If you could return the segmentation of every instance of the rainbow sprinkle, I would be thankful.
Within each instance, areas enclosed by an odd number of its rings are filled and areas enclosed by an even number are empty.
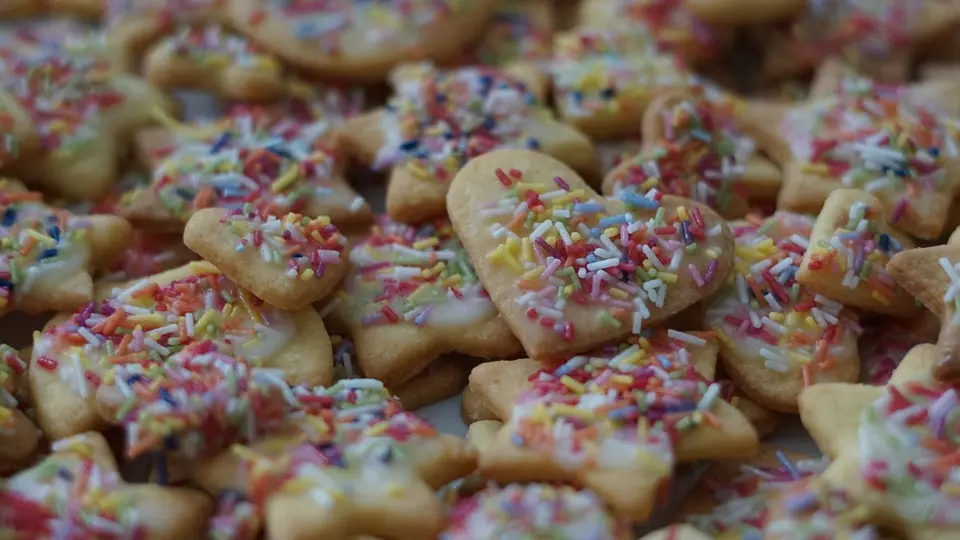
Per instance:
[[[496,149],[509,148],[539,149],[540,142],[526,134],[529,124],[550,114],[521,82],[494,68],[474,67],[440,71],[427,63],[398,72],[395,76],[396,93],[388,103],[381,125],[385,141],[376,158],[374,169],[402,166],[416,178],[448,183],[469,159]]]
[[[306,280],[323,278],[327,265],[337,265],[341,263],[341,253],[347,240],[326,216],[311,218],[292,213],[280,217],[263,215],[248,207],[241,211],[231,211],[221,221],[229,232],[240,239],[234,248],[239,252],[249,249],[256,249],[264,262],[276,266],[286,266],[285,277]]]
[[[530,8],[524,9],[524,3],[498,2],[492,20],[488,23],[486,32],[468,58],[475,58],[478,64],[494,66],[504,66],[513,62],[531,62],[543,65],[549,62],[552,46],[552,25],[544,25],[535,12],[536,8],[532,2]]]
[[[204,68],[221,69],[235,67],[254,70],[270,70],[279,73],[282,67],[275,57],[247,39],[224,32],[223,26],[215,25],[185,26],[180,28],[177,33],[161,41],[158,46],[161,50],[166,51],[176,57],[186,58]]]
[[[40,193],[25,190],[16,182],[0,178],[0,311],[16,308],[23,297],[36,289],[41,292],[43,284],[70,277],[78,272],[86,272],[90,256],[87,230],[88,222],[65,211],[44,204]]]
[[[829,373],[850,348],[855,346],[855,337],[860,331],[856,316],[844,310],[843,305],[821,295],[814,295],[796,281],[795,276],[806,251],[813,222],[808,216],[779,212],[763,221],[757,220],[731,228],[737,245],[733,271],[722,291],[707,308],[706,323],[717,331],[726,347],[754,352],[762,357],[766,368],[782,374],[800,373],[805,384],[813,384],[815,374],[829,378]]]
[[[448,220],[442,219],[418,226],[399,224],[381,216],[369,236],[356,243],[350,253],[351,271],[342,284],[336,300],[327,310],[341,308],[349,320],[366,326],[410,322],[416,325],[466,325],[496,312],[493,305],[475,273],[463,246],[457,238]]]
[[[926,337],[913,321],[890,317],[874,324],[866,324],[862,335],[859,341],[859,352],[861,363],[861,382],[876,386],[881,386],[886,384],[899,364],[915,346],[936,341],[936,332]]]
[[[601,0],[593,3],[599,4],[610,13],[606,15],[612,23],[625,26],[634,32],[648,33],[655,42],[658,48],[666,52],[683,52],[684,43],[692,41],[703,47],[705,52],[720,50],[717,33],[693,15],[686,7],[683,0],[617,0],[607,1]]]
[[[878,532],[871,526],[863,523],[866,517],[863,507],[859,506],[848,491],[842,488],[830,486],[816,478],[811,478],[785,485],[774,504],[776,507],[769,510],[771,514],[768,518],[763,538],[790,540],[818,540],[841,537],[866,540],[880,538]]]
[[[255,540],[260,532],[262,524],[262,517],[258,508],[252,503],[236,492],[227,491],[221,494],[218,498],[216,511],[209,521],[210,540]]]
[[[139,521],[139,512],[131,497],[122,492],[123,483],[118,473],[99,464],[92,458],[96,451],[89,440],[90,435],[80,435],[52,443],[54,453],[39,464],[10,478],[0,489],[0,536],[17,540],[48,538],[137,540],[147,538],[148,532]]]
[[[0,344],[0,436],[14,427],[15,418],[13,412],[19,405],[16,395],[18,391],[17,381],[26,371],[26,363],[19,356],[18,351],[5,344]]]
[[[529,377],[530,387],[517,398],[511,417],[512,439],[514,444],[550,454],[566,467],[590,468],[603,467],[627,467],[640,463],[656,478],[668,478],[674,465],[674,442],[684,432],[695,429],[702,423],[718,424],[718,420],[710,413],[711,405],[719,398],[720,386],[705,379],[696,372],[691,358],[695,348],[707,346],[707,340],[697,335],[671,330],[658,330],[631,339],[626,343],[570,358],[559,367],[542,369]]]
[[[960,408],[960,388],[957,384],[913,381],[899,386],[888,386],[884,396],[865,409],[861,417],[859,427],[860,476],[870,490],[883,495],[891,508],[910,523],[934,525],[960,525]]]
[[[524,308],[529,319],[571,341],[577,331],[566,310],[577,310],[588,304],[603,308],[596,315],[602,324],[619,327],[626,324],[636,335],[651,316],[650,309],[663,307],[671,286],[688,278],[697,289],[706,286],[715,279],[721,253],[717,246],[725,233],[722,225],[706,223],[698,207],[661,205],[662,194],[654,188],[642,194],[622,190],[620,198],[627,208],[623,213],[611,213],[588,189],[572,187],[561,177],[545,182],[525,178],[521,171],[496,169],[489,180],[501,188],[500,199],[480,207],[480,215],[491,222],[488,231],[500,243],[486,258],[508,270],[515,278],[520,294],[514,301]],[[633,211],[653,217],[634,216]]]
[[[134,232],[134,239],[132,243],[118,258],[101,279],[110,282],[124,282],[139,279],[181,266],[198,258],[196,254],[183,245],[182,235],[173,235],[153,234],[137,228]]]
[[[502,487],[490,483],[480,489],[469,493],[457,493],[448,510],[449,523],[445,531],[440,534],[440,540],[490,540],[506,538],[548,538],[554,540],[611,539],[629,536],[629,524],[612,516],[602,501],[592,492],[567,486],[534,483],[530,484],[512,484]]]

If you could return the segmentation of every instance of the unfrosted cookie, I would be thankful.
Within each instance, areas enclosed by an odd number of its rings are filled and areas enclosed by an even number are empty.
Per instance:
[[[916,315],[918,306],[914,297],[898,286],[886,270],[887,261],[898,253],[915,247],[913,241],[906,235],[894,230],[886,221],[881,202],[864,191],[842,189],[833,192],[828,196],[810,234],[809,245],[796,273],[796,281],[814,294],[820,294],[849,306],[902,318],[910,318]]]
[[[549,156],[526,151],[502,150],[471,160],[455,179],[447,198],[451,219],[481,279],[502,316],[532,358],[544,361],[559,358],[630,335],[665,320],[719,289],[732,264],[732,239],[721,218],[705,205],[651,191],[643,194],[626,193],[618,200],[601,198],[571,169]]]
[[[756,137],[768,139],[771,157],[783,168],[783,185],[778,198],[778,207],[783,210],[802,212],[818,212],[831,192],[843,188],[864,189],[883,203],[887,220],[895,227],[920,238],[931,239],[939,236],[946,224],[948,208],[960,185],[960,158],[937,109],[925,106],[940,101],[929,95],[922,105],[912,103],[901,94],[875,84],[866,84],[858,92],[846,92],[787,108],[773,106],[753,108],[748,128]]]
[[[344,142],[352,154],[375,169],[389,171],[386,204],[387,213],[398,222],[415,223],[446,214],[446,196],[451,182],[468,160],[498,149],[509,148],[534,149],[556,157],[588,176],[596,175],[595,160],[590,142],[577,130],[556,121],[542,102],[540,94],[528,81],[541,79],[539,72],[529,67],[514,71],[483,67],[471,67],[443,70],[427,65],[412,65],[396,70],[393,81],[395,94],[384,109],[375,110],[348,122],[343,129]]]
[[[44,204],[41,193],[29,191],[17,181],[0,177],[0,313],[20,310],[35,313],[51,310],[70,310],[89,302],[93,296],[92,269],[99,264],[108,264],[116,259],[131,241],[132,229],[129,223],[117,216],[99,215],[81,216]]]
[[[461,397],[461,418],[465,424],[470,425],[474,423],[485,421],[499,420],[499,417],[484,403],[482,395],[468,386],[464,390]]]
[[[314,389],[314,407],[302,421],[302,427],[232,450],[198,467],[200,485],[214,492],[230,487],[246,495],[264,515],[268,536],[278,540],[289,540],[307,537],[350,538],[363,533],[386,538],[428,538],[436,536],[444,526],[443,509],[432,490],[473,471],[476,460],[476,451],[459,438],[440,434],[422,419],[407,411],[375,379],[341,380],[330,388]]]
[[[757,436],[747,420],[733,407],[719,398],[720,386],[712,382],[718,345],[712,337],[661,329],[617,345],[570,357],[556,367],[543,367],[529,359],[481,364],[471,373],[470,384],[509,422],[498,434],[495,443],[482,450],[479,465],[482,476],[500,481],[563,481],[591,489],[621,517],[641,522],[650,515],[658,490],[670,479],[675,463],[710,457],[747,457],[757,450]],[[679,414],[667,414],[667,408]]]
[[[406,409],[415,410],[440,402],[459,393],[466,387],[470,369],[473,364],[470,359],[459,355],[449,355],[437,359],[432,362],[422,371],[410,379],[392,389],[392,393],[397,397]]]
[[[444,61],[455,58],[465,46],[480,34],[493,10],[495,0],[474,0],[467,2],[448,0],[394,0],[379,2],[356,2],[349,0],[337,0],[319,3],[306,0],[233,0],[229,7],[231,24],[289,63],[305,71],[325,76],[345,79],[375,81],[383,79],[391,68],[401,63],[418,60]]]
[[[657,93],[684,88],[690,83],[690,75],[673,56],[659,52],[648,36],[612,29],[597,30],[585,28],[558,35],[555,39],[552,69],[554,96],[561,119],[579,129],[593,139],[612,139],[635,132],[645,110]]]
[[[783,212],[778,212],[767,219],[732,223],[732,231],[737,244],[734,268],[721,291],[708,302],[706,325],[719,333],[722,346],[721,357],[725,371],[737,384],[739,389],[761,405],[782,412],[796,412],[796,398],[805,386],[826,381],[856,381],[859,370],[856,339],[859,329],[858,317],[837,301],[809,291],[795,280],[804,252],[808,249],[813,220],[805,216]]]
[[[277,216],[246,208],[241,210],[204,209],[191,216],[184,232],[183,242],[206,260],[211,262],[232,280],[269,304],[284,310],[294,310],[303,308],[331,293],[346,272],[346,262],[341,258],[346,245],[346,239],[327,216],[309,217],[294,213]]]
[[[220,25],[210,24],[206,25],[183,25],[175,33],[160,40],[146,55],[143,62],[143,71],[146,79],[161,89],[197,89],[214,94],[223,99],[263,102],[277,100],[285,91],[285,77],[281,64],[274,56],[246,38],[235,35]]]
[[[905,359],[886,388],[839,383],[817,385],[805,390],[800,399],[801,418],[819,447],[837,458],[823,476],[830,484],[844,487],[880,525],[909,538],[952,538],[960,529],[960,497],[955,489],[960,468],[955,458],[960,447],[960,436],[956,430],[958,414],[958,389],[956,383],[934,381],[930,375],[936,356],[926,361],[920,357]]]
[[[654,189],[667,194],[685,197],[707,204],[726,218],[742,217],[749,209],[749,199],[760,200],[775,197],[780,187],[780,170],[760,153],[756,140],[744,133],[740,124],[741,104],[732,97],[717,89],[700,88],[664,94],[654,100],[645,112],[642,124],[643,145],[639,153],[624,160],[604,178],[603,192],[617,197],[622,189],[641,193]]]
[[[29,379],[37,410],[38,423],[50,438],[56,439],[93,429],[103,429],[107,424],[97,412],[96,390],[103,385],[131,383],[130,379],[152,363],[162,363],[193,342],[211,340],[219,346],[228,345],[234,353],[273,370],[289,382],[307,384],[329,384],[334,372],[329,339],[320,318],[312,308],[291,312],[283,312],[269,306],[229,280],[210,264],[199,262],[134,282],[109,288],[92,303],[71,313],[61,314],[48,323],[44,330],[35,334]]]
[[[206,520],[213,510],[213,504],[205,494],[193,490],[145,484],[126,484],[121,477],[107,442],[99,433],[90,432],[55,442],[52,454],[34,467],[10,477],[0,489],[0,535],[11,538],[52,538],[66,531],[78,538],[149,538],[159,540],[172,540],[203,537],[206,531]]]
[[[181,231],[191,216],[199,210],[212,207],[230,210],[241,210],[248,205],[259,211],[278,216],[292,211],[309,217],[328,216],[339,226],[369,222],[371,214],[366,201],[350,188],[343,177],[345,162],[339,152],[330,121],[319,111],[295,111],[284,105],[277,108],[261,107],[238,109],[216,122],[204,121],[189,125],[173,124],[167,128],[157,128],[141,132],[137,138],[140,160],[153,170],[150,186],[135,190],[121,199],[117,213],[152,230]]]
[[[372,227],[370,234],[353,241],[349,252],[350,270],[334,300],[322,312],[346,327],[356,346],[356,362],[366,376],[381,380],[392,389],[410,379],[442,355],[453,352],[484,358],[510,358],[520,354],[522,349],[508,326],[499,315],[477,275],[461,243],[447,220],[440,219],[417,226],[404,225],[382,218]]]

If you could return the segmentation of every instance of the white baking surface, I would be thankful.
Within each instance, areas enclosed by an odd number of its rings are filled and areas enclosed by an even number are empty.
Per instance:
[[[702,463],[683,467],[678,470],[672,487],[670,499],[651,520],[642,526],[638,533],[657,529],[667,524],[685,495],[693,486],[696,480],[708,464]],[[29,316],[19,312],[0,318],[0,341],[19,348],[30,345],[32,332],[41,328],[49,316]],[[417,412],[442,432],[463,437],[466,433],[467,427],[460,417],[460,397],[457,396],[421,409]],[[818,450],[796,417],[785,416],[781,426],[763,441],[779,448],[818,455]],[[177,96],[184,105],[184,116],[189,119],[212,118],[219,114],[220,105],[216,99],[208,95],[194,92],[177,92]],[[384,212],[384,187],[382,178],[369,177],[353,183],[354,187],[368,200],[376,212]]]

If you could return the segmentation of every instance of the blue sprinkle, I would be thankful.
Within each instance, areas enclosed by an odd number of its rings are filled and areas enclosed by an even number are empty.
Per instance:
[[[930,147],[929,149],[928,147],[928,152],[932,157],[936,157],[940,155],[940,149],[937,147]]]
[[[2,278],[0,278],[0,288],[13,289],[14,285],[12,282],[6,279]]]
[[[11,226],[16,222],[17,213],[14,208],[8,208],[4,214],[2,221],[3,226]]]
[[[189,190],[182,188],[178,188],[174,191],[179,197],[185,200],[193,200],[196,194]]]
[[[162,399],[171,405],[176,406],[177,404],[172,396],[167,389],[161,388],[160,393],[161,399]]]
[[[527,140],[527,144],[528,148],[533,150],[537,150],[541,147],[539,140],[538,140],[534,138],[531,138]]]
[[[590,202],[588,203],[575,203],[573,207],[574,212],[587,214],[590,213],[595,213],[603,211],[604,209],[603,205],[595,202]]]
[[[54,240],[59,242],[61,235],[60,227],[54,226],[47,230],[50,237],[51,236]]]
[[[408,141],[401,143],[399,147],[401,151],[408,152],[414,150],[418,147],[419,143],[418,139],[413,139]]]
[[[599,221],[600,227],[609,227],[621,224],[626,222],[626,217],[622,214],[603,218]]]
[[[215,154],[222,150],[225,145],[231,140],[232,134],[230,131],[224,131],[218,138],[212,147],[211,146],[210,154]]]
[[[518,434],[513,434],[511,437],[511,442],[512,442],[517,446],[524,446],[524,441],[523,437]]]
[[[40,260],[50,258],[56,257],[59,251],[55,248],[44,249],[39,258]]]
[[[628,190],[621,190],[620,195],[621,202],[622,201],[630,206],[646,209],[655,209],[659,206],[656,201]]]
[[[166,485],[168,482],[168,471],[167,467],[166,454],[161,451],[155,452],[155,467],[157,484]]]

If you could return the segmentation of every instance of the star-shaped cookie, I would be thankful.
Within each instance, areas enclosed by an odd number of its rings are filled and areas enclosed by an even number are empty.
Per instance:
[[[545,361],[561,358],[634,334],[672,316],[717,291],[732,265],[732,239],[721,217],[704,205],[651,190],[642,194],[624,191],[618,200],[600,198],[572,169],[545,155],[527,151],[502,150],[471,160],[454,181],[447,199],[451,220],[494,304],[532,358]]]
[[[245,494],[264,515],[268,535],[279,540],[287,540],[313,536],[328,538],[352,538],[360,533],[389,538],[426,538],[436,536],[444,526],[444,511],[432,490],[473,471],[477,453],[460,438],[440,434],[422,419],[404,409],[386,390],[380,382],[370,379],[341,380],[330,388],[303,389],[300,399],[313,406],[294,428],[229,452],[197,466],[198,483],[212,493],[230,487]]]
[[[473,67],[445,70],[422,64],[400,67],[393,76],[394,95],[385,108],[370,112],[348,122],[343,129],[344,142],[355,157],[377,170],[389,170],[386,204],[387,214],[397,221],[414,223],[442,215],[447,211],[446,196],[452,180],[468,160],[497,149],[508,148],[532,149],[557,157],[589,177],[598,175],[591,144],[582,133],[557,121],[541,101],[541,74],[529,66],[515,69],[482,67]]]
[[[920,248],[902,252],[890,260],[887,266],[888,271],[898,284],[921,301],[931,311],[941,317],[941,328],[937,344],[941,354],[940,360],[933,372],[935,377],[942,380],[954,380],[960,378],[960,317],[958,308],[960,288],[960,247],[953,245],[943,245],[927,248]]]
[[[930,375],[937,355],[910,353],[900,365],[887,387],[876,387],[839,383],[820,384],[806,389],[800,397],[801,419],[822,450],[836,459],[824,474],[824,480],[836,486],[842,486],[886,526],[910,538],[927,539],[953,538],[960,527],[960,492],[958,488],[960,436],[958,429],[960,390],[955,383],[935,381]]]
[[[845,91],[789,107],[770,105],[754,105],[748,112],[747,131],[770,144],[769,154],[783,169],[783,186],[778,198],[778,209],[800,212],[818,212],[830,193],[841,188],[855,188],[867,191],[882,203],[888,220],[893,226],[920,238],[931,239],[939,236],[946,224],[948,207],[960,187],[960,155],[940,116],[953,108],[940,109],[939,100],[928,94],[922,105],[901,92],[868,81],[853,91]]]
[[[101,215],[80,216],[45,204],[41,193],[29,191],[18,181],[0,177],[0,314],[19,310],[35,313],[51,310],[71,310],[89,302],[93,296],[93,284],[91,274],[95,266],[113,262],[132,240],[132,227],[123,219],[115,216]]]
[[[748,221],[730,223],[736,242],[736,257],[734,268],[721,291],[707,302],[705,326],[718,332],[722,344],[721,357],[725,371],[737,384],[739,389],[761,405],[782,412],[795,412],[797,396],[804,387],[822,381],[856,381],[858,373],[857,336],[859,325],[857,316],[837,301],[806,289],[795,279],[803,256],[808,249],[813,220],[807,216],[785,212],[779,212],[766,219],[752,218]]]
[[[60,534],[69,534],[77,538],[148,538],[162,540],[203,537],[206,532],[207,519],[213,510],[212,501],[203,493],[193,490],[145,484],[126,484],[120,476],[117,464],[105,439],[99,433],[89,432],[53,443],[53,453],[38,464],[9,478],[0,487],[0,536],[12,538],[53,538]]]
[[[718,346],[714,337],[669,330],[655,330],[618,345],[571,357],[557,367],[545,367],[530,359],[482,364],[471,373],[470,384],[501,417],[509,420],[492,445],[481,451],[479,467],[483,476],[500,481],[560,481],[591,489],[611,506],[617,515],[639,522],[649,517],[659,488],[670,478],[675,464],[711,457],[720,458],[747,457],[757,450],[757,437],[751,425],[733,406],[719,398],[720,386],[712,382]]]
[[[759,200],[774,198],[780,187],[780,170],[760,153],[755,140],[744,133],[740,126],[740,115],[743,107],[737,100],[721,91],[709,88],[694,88],[689,90],[667,93],[654,100],[645,112],[642,124],[642,146],[639,153],[625,159],[604,178],[603,191],[616,197],[621,189],[645,192],[655,188],[662,193],[686,197],[709,205],[726,218],[742,217],[749,209],[748,199]]]
[[[350,188],[342,176],[346,164],[339,151],[330,120],[314,111],[295,111],[284,105],[277,108],[254,107],[237,109],[218,121],[158,128],[141,132],[137,138],[140,158],[153,172],[151,185],[133,191],[120,200],[118,213],[152,230],[181,231],[189,218],[199,210],[210,207],[240,211],[248,204],[261,213],[278,216],[290,212],[301,213],[308,217],[328,216],[339,226],[369,222],[371,214],[366,201]]]
[[[232,347],[231,351],[260,367],[270,368],[292,384],[326,384],[332,380],[334,370],[330,342],[320,317],[312,308],[286,312],[272,308],[228,279],[209,263],[197,262],[131,283],[105,287],[93,302],[71,313],[60,314],[47,324],[43,331],[35,333],[29,380],[36,406],[38,423],[48,436],[55,439],[107,426],[97,409],[97,389],[102,386],[132,384],[131,379],[117,380],[121,374],[131,377],[153,364],[163,364],[191,343],[208,340]]]

